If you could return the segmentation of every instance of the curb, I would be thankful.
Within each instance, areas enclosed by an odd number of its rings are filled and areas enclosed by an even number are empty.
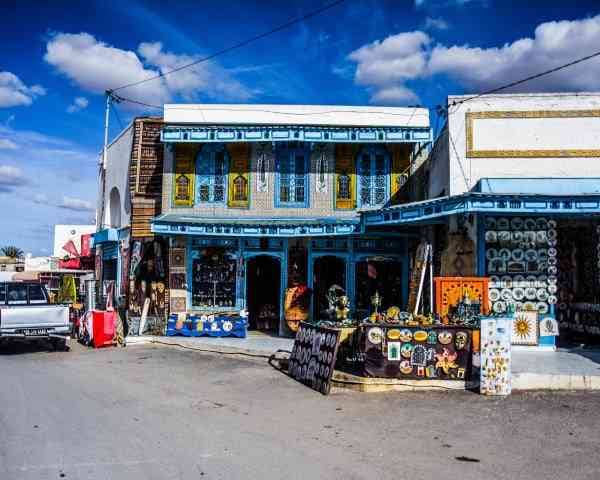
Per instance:
[[[596,375],[564,375],[558,374],[554,375],[550,374],[520,373],[518,374],[513,374],[512,381],[512,387],[513,391],[541,390],[561,391],[596,391],[600,390],[600,376]]]

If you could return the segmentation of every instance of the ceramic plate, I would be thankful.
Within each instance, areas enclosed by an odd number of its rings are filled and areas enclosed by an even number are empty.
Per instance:
[[[524,256],[524,252],[522,249],[518,248],[512,251],[512,259],[516,261],[520,261],[523,260]]]
[[[536,240],[536,233],[532,231],[527,231],[523,233],[523,241],[527,244],[535,244]]]
[[[537,260],[537,251],[533,249],[527,249],[524,254],[527,261],[533,261]]]
[[[551,284],[549,285],[548,285],[547,289],[550,294],[554,294],[553,295],[557,293],[558,289],[557,285]]]
[[[549,307],[547,303],[543,302],[539,302],[536,304],[538,312],[543,315],[548,313]]]
[[[558,270],[556,266],[549,266],[547,270],[549,275],[556,275]]]
[[[523,306],[523,310],[535,310],[536,308],[536,304],[532,302],[525,302]]]
[[[556,220],[551,219],[547,221],[548,225],[548,228],[556,228],[557,224]]]
[[[504,288],[500,291],[500,295],[503,301],[508,302],[513,300],[513,297],[512,290],[508,288]]]
[[[515,287],[517,288],[514,288],[512,293],[513,297],[516,301],[520,301],[524,299],[525,295],[525,293],[524,289],[520,287]]]
[[[500,291],[496,288],[491,288],[489,291],[489,300],[493,302],[495,302],[499,300],[500,298]]]
[[[547,280],[549,284],[554,285],[558,284],[557,283],[557,279],[556,275],[549,275]]]
[[[540,230],[546,230],[548,227],[548,222],[546,218],[541,217],[536,219],[536,227]]]
[[[485,233],[485,241],[488,243],[493,243],[497,242],[497,235],[496,231],[490,230]]]
[[[519,217],[515,217],[510,220],[510,225],[511,229],[516,230],[522,230],[523,226],[523,219]]]
[[[557,297],[554,295],[550,295],[548,298],[548,303],[552,305],[557,303]]]
[[[515,311],[519,311],[523,310],[524,306],[523,302],[516,302],[514,303]]]
[[[535,219],[531,218],[528,218],[524,220],[524,229],[527,230],[535,230],[536,228],[536,223]]]
[[[489,260],[491,260],[498,257],[498,251],[494,248],[490,248],[486,250],[486,258]]]
[[[547,261],[549,255],[548,250],[544,249],[539,249],[538,251],[537,249],[537,254],[538,260],[543,261]]]
[[[504,230],[500,231],[498,231],[497,237],[497,241],[504,245],[506,245],[510,243],[511,239],[511,232]]]
[[[493,311],[496,313],[501,313],[505,312],[506,308],[506,306],[504,302],[500,301],[493,303]]]
[[[555,229],[551,229],[547,231],[547,236],[549,240],[553,240],[557,239],[557,232]]]
[[[541,302],[545,302],[548,298],[548,292],[546,288],[539,288],[536,295],[538,300]]]
[[[515,275],[513,278],[513,286],[518,287],[525,287],[526,285],[522,284],[526,281],[524,276],[522,275]]]
[[[497,229],[502,230],[508,230],[510,227],[510,223],[508,219],[509,218],[507,218],[502,217],[497,219]]]
[[[498,254],[501,259],[507,261],[505,260],[509,260],[511,257],[511,251],[507,248],[503,248],[499,250]]]
[[[553,247],[552,247],[548,249],[548,256],[551,257],[556,257],[557,255],[557,249]]]
[[[557,258],[555,257],[549,257],[547,262],[549,266],[553,266],[557,265]]]
[[[556,247],[557,243],[557,239],[549,239],[548,242],[547,242],[550,247]]]
[[[540,231],[536,232],[536,242],[541,245],[547,243],[547,233],[544,229],[543,231]]]
[[[511,240],[513,244],[514,245],[519,245],[523,240],[523,232],[519,231],[514,231],[512,232],[511,233]]]
[[[512,277],[508,275],[505,275],[501,277],[501,284],[503,288],[511,288],[512,286],[513,281]]]
[[[485,220],[485,223],[486,229],[490,230],[492,229],[496,229],[497,223],[495,218],[491,217],[487,217]]]
[[[537,289],[534,287],[529,287],[525,289],[525,297],[529,300],[535,300],[537,297]]]

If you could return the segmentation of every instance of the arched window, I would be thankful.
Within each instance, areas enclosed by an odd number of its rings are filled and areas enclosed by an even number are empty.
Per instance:
[[[229,158],[224,145],[216,144],[206,144],[199,153],[196,160],[197,190],[197,203],[225,203]]]
[[[337,189],[337,198],[343,200],[351,200],[351,180],[350,176],[347,171],[343,171],[338,175],[337,180],[338,184]]]
[[[364,149],[359,153],[358,162],[358,171],[359,175],[358,188],[359,205],[363,207],[382,205],[386,202],[389,196],[389,155],[384,147],[368,147]]]
[[[189,196],[190,184],[190,179],[185,174],[181,174],[176,177],[176,182],[175,201],[187,201]]]
[[[244,176],[240,174],[238,174],[233,181],[233,200],[237,202],[245,202],[249,199],[247,194],[248,190],[247,186],[248,182]]]

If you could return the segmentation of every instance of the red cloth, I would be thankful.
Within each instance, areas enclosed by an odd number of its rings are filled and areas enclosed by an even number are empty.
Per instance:
[[[64,269],[80,269],[81,267],[81,263],[79,258],[71,258],[67,260],[59,260],[59,268]]]
[[[73,241],[71,240],[70,240],[61,248],[65,251],[72,257],[79,257],[79,254],[75,245]]]
[[[92,252],[90,247],[91,241],[91,234],[85,234],[81,236],[81,249],[80,256],[85,257],[91,256]]]

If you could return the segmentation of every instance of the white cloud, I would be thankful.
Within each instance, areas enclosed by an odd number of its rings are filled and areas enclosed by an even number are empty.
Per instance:
[[[89,105],[89,101],[84,97],[76,97],[73,102],[72,104],[67,107],[67,112],[70,113],[75,113],[84,109]]]
[[[58,33],[47,42],[45,60],[85,91],[101,94],[107,89],[113,89],[123,85],[147,79],[196,60],[197,56],[179,55],[164,51],[161,43],[141,43],[136,51],[119,49],[98,40],[93,36],[87,33],[72,34],[68,33]],[[150,81],[117,92],[125,97],[155,105],[161,105],[181,96],[187,101],[201,96],[226,100],[246,100],[252,96],[252,92],[229,75],[227,71],[214,62],[204,62],[198,65],[165,77]]]
[[[67,196],[63,196],[62,202],[58,204],[58,207],[69,210],[80,211],[95,211],[95,207],[91,202],[84,200]]]
[[[19,77],[12,73],[7,71],[2,71],[0,74],[0,107],[11,107],[24,105],[27,106],[31,104],[35,98],[46,94],[46,90],[39,85],[33,85],[29,87],[22,82]]]
[[[39,193],[41,194],[35,194],[33,198],[33,203],[42,205],[46,205],[49,203],[49,199],[47,195],[45,194]]]
[[[424,28],[427,30],[445,30],[449,29],[449,25],[447,21],[440,17],[438,18],[430,17],[426,17],[424,24]]]
[[[22,186],[28,183],[28,179],[20,168],[14,166],[8,165],[0,165],[0,193],[5,193],[14,191],[18,187]]]
[[[12,140],[4,138],[0,138],[0,150],[15,150],[18,148],[17,146]]]
[[[434,45],[430,36],[422,31],[403,32],[366,45],[351,53],[348,58],[356,63],[355,83],[365,86],[372,91],[372,102],[401,103],[413,101],[416,96],[407,86],[407,81],[431,78],[434,74],[448,76],[473,93],[488,90],[566,63],[578,57],[591,53],[594,45],[600,45],[600,15],[581,20],[548,22],[538,25],[532,38],[523,38],[498,47],[482,48],[466,45],[458,46]],[[597,58],[517,87],[511,91],[573,91],[594,90],[600,88],[600,77],[597,73],[600,66],[600,59]]]

